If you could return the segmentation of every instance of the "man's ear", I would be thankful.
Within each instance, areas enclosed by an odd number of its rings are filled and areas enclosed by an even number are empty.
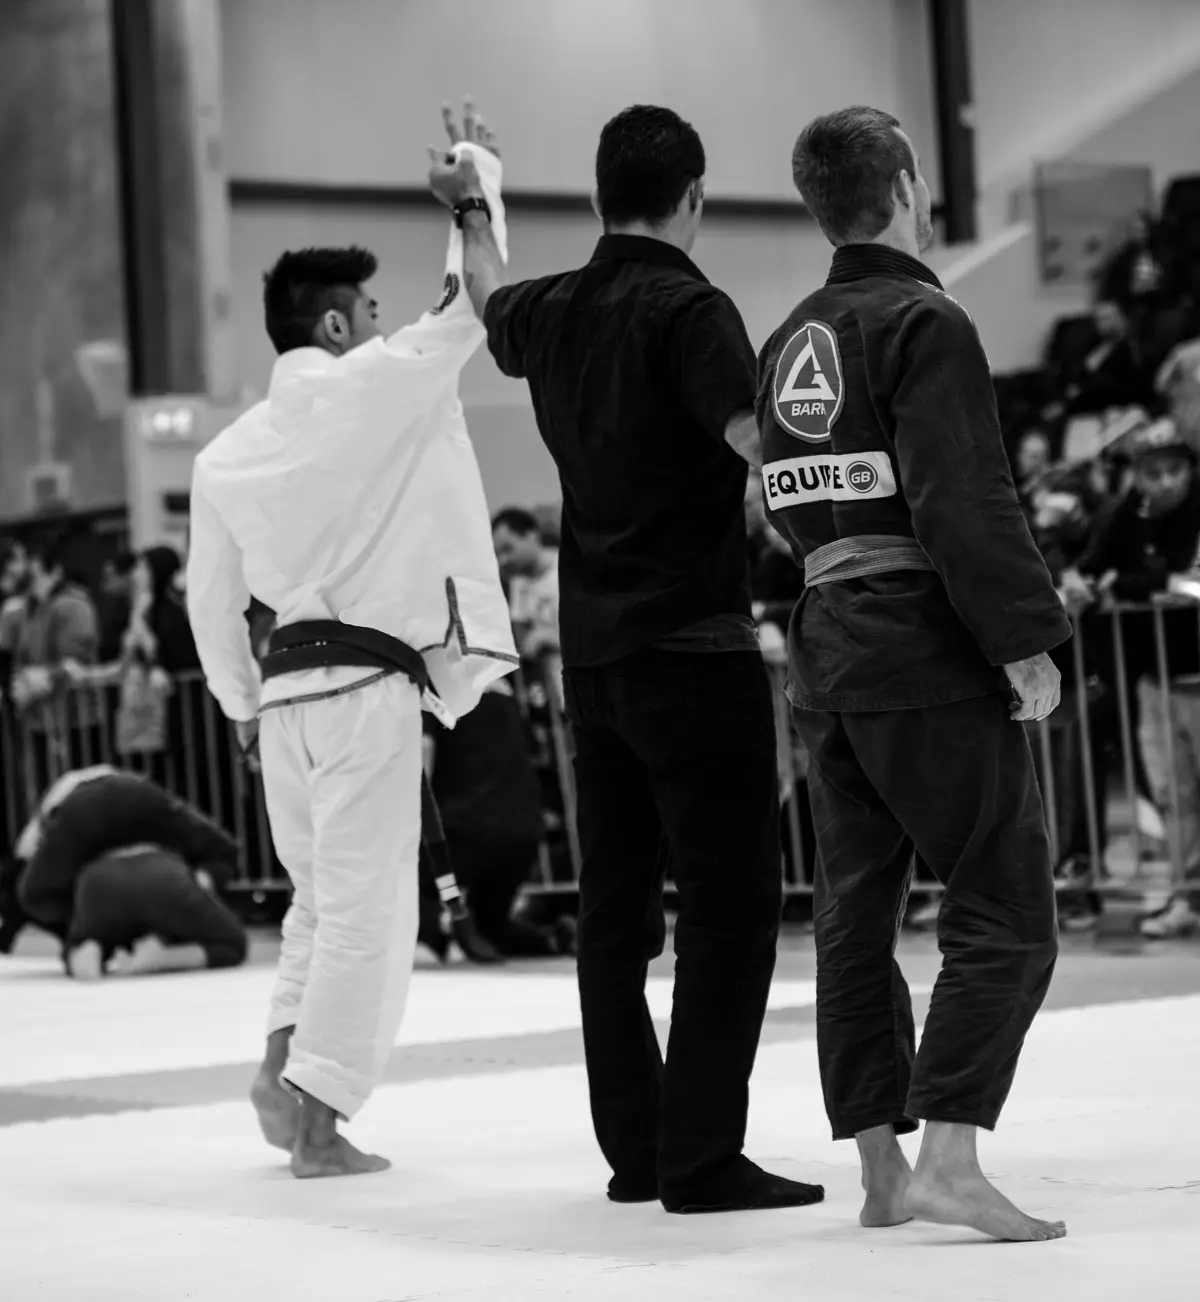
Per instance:
[[[600,203],[599,192],[597,187],[593,187],[590,197],[592,209],[598,218],[603,222],[603,215]]]
[[[329,309],[323,315],[316,329],[314,343],[318,346],[339,354],[347,350],[350,343],[350,326],[347,317],[336,309]]]

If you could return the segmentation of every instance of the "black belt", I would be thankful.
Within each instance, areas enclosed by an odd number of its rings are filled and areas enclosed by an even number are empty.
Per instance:
[[[401,641],[377,630],[330,620],[313,620],[289,624],[273,630],[261,667],[263,681],[288,674],[333,667],[373,668],[403,673],[424,693],[429,683],[428,669],[420,653]]]

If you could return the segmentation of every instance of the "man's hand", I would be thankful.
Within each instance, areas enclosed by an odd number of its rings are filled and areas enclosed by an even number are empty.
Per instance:
[[[258,752],[259,728],[259,720],[257,718],[247,721],[235,721],[235,731],[243,762],[254,772],[260,771],[261,764]]]
[[[1040,721],[1048,717],[1058,705],[1061,697],[1061,674],[1046,653],[1040,654],[1002,667],[1018,699],[1012,706],[1012,718],[1019,722]]]
[[[453,112],[449,104],[444,104],[442,108],[443,122],[452,146],[465,142],[475,144],[500,157],[499,141],[496,135],[485,123],[482,117],[478,112],[471,97],[464,97],[463,115],[463,124],[460,128],[454,118]]]
[[[449,208],[453,208],[468,198],[482,197],[482,189],[475,163],[466,155],[455,161],[452,155],[434,147],[429,147],[431,166],[429,177],[430,185],[435,197]],[[500,157],[498,139],[478,114],[472,101],[468,98],[464,102],[463,124],[460,128],[449,105],[443,105],[443,119],[451,146],[467,141]]]
[[[1096,598],[1095,588],[1090,580],[1074,569],[1065,569],[1062,574],[1060,582],[1063,603],[1069,615],[1074,616],[1092,604]]]

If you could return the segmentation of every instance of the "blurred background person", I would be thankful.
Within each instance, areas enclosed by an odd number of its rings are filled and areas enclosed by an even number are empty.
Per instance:
[[[519,893],[533,875],[543,834],[541,794],[529,751],[524,723],[509,681],[501,680],[490,685],[476,709],[449,730],[425,715],[425,765],[442,818],[452,865],[478,933],[503,957],[538,957],[574,953],[574,924],[564,917],[543,928],[516,914]],[[426,920],[421,939],[443,959],[450,940],[442,929],[431,936]]]
[[[493,541],[502,577],[508,591],[516,643],[523,660],[538,661],[546,654],[559,652],[559,613],[558,548],[546,543],[541,523],[533,513],[517,507],[507,507],[496,514],[492,521]]]
[[[67,665],[94,665],[99,645],[99,624],[95,606],[86,588],[66,577],[63,555],[63,540],[56,534],[42,534],[29,545],[29,588],[14,657],[10,696],[22,716],[30,742],[30,771],[26,776],[33,792],[43,791],[54,779],[72,768],[87,766],[100,758],[103,750],[99,729],[99,709],[95,693],[89,690],[72,690]]]
[[[1107,517],[1101,519],[1083,557],[1064,573],[1062,585],[1069,608],[1079,611],[1102,599],[1142,603],[1167,593],[1171,578],[1195,570],[1200,539],[1200,488],[1196,451],[1166,418],[1135,434],[1130,441],[1134,486]],[[1170,695],[1164,707],[1158,672],[1153,614],[1134,612],[1122,616],[1122,633],[1129,676],[1136,684],[1140,751],[1158,808],[1163,811],[1187,879],[1200,877],[1200,633],[1194,608],[1167,610],[1163,617]],[[1185,893],[1179,893],[1141,922],[1142,934],[1152,939],[1192,933],[1200,922]],[[1174,754],[1173,780],[1169,755]]]
[[[133,573],[137,559],[132,552],[122,550],[104,563],[95,599],[99,623],[99,641],[97,657],[100,663],[108,663],[118,658],[121,653],[123,639],[129,626],[133,597]]]

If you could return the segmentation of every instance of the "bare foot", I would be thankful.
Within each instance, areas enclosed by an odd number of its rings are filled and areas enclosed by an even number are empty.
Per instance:
[[[901,1163],[890,1167],[877,1169],[872,1172],[870,1179],[864,1177],[863,1183],[866,1197],[859,1219],[864,1228],[881,1228],[899,1225],[913,1219],[913,1214],[906,1205],[906,1198],[913,1176],[907,1162],[902,1158]]]
[[[905,1205],[905,1196],[912,1179],[912,1170],[899,1144],[893,1127],[888,1125],[856,1135],[862,1164],[862,1183],[866,1198],[859,1219],[864,1228],[882,1228],[903,1224],[913,1218]]]
[[[99,943],[93,940],[86,940],[70,951],[67,957],[67,968],[70,976],[78,981],[98,981],[105,975],[102,952]]]
[[[939,1224],[965,1226],[1002,1241],[1013,1242],[1047,1241],[1064,1237],[1067,1231],[1064,1223],[1039,1220],[1022,1212],[996,1189],[981,1173],[927,1176],[917,1170],[903,1200],[910,1217]]]
[[[344,1136],[335,1135],[331,1142],[319,1145],[297,1142],[290,1165],[292,1173],[297,1179],[306,1179],[356,1175],[383,1172],[391,1167],[391,1162],[382,1157],[366,1154],[355,1148]]]
[[[291,1153],[294,1149],[299,1129],[300,1102],[264,1069],[259,1072],[250,1091],[250,1099],[255,1109],[264,1138],[272,1146]]]

